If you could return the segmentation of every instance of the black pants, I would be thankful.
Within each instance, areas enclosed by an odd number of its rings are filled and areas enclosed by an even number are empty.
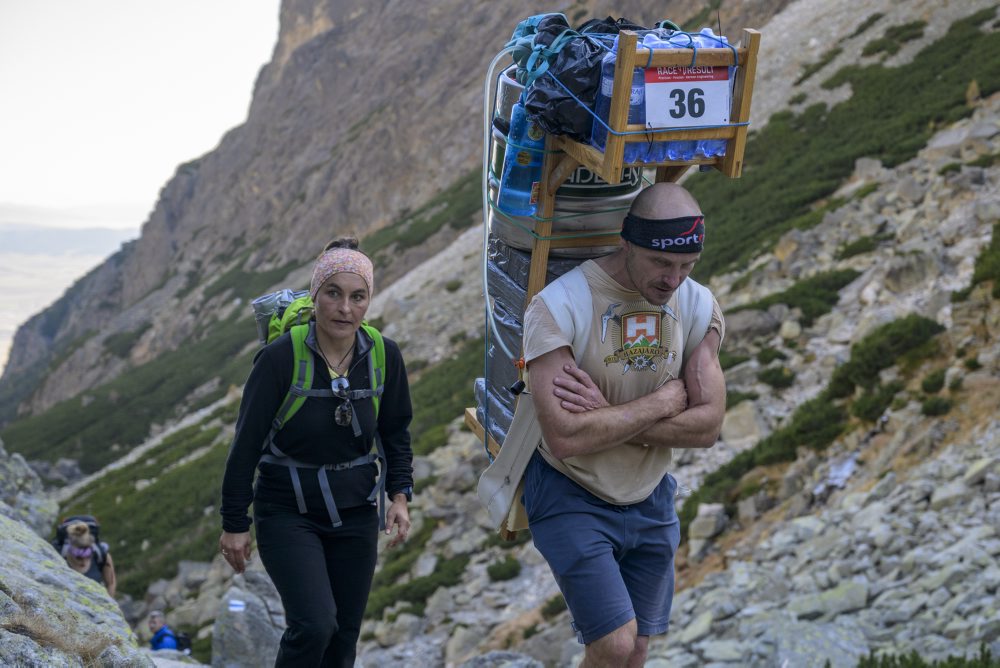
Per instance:
[[[284,605],[287,627],[281,639],[275,667],[353,667],[361,624],[376,562],[378,530],[378,516],[374,505],[339,510],[343,525],[334,529],[326,516],[301,515],[295,510],[261,502],[254,510],[257,543],[262,563],[275,585]]]

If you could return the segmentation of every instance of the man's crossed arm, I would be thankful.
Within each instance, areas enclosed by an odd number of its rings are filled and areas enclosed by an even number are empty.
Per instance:
[[[649,394],[619,405],[610,405],[587,373],[577,367],[568,347],[563,347],[545,354],[531,361],[529,366],[532,394],[545,440],[552,454],[560,459],[598,452],[629,441],[674,448],[700,448],[713,446],[718,437],[725,411],[725,382],[718,356],[720,335],[712,329],[693,352],[685,365],[682,379],[672,379]]]

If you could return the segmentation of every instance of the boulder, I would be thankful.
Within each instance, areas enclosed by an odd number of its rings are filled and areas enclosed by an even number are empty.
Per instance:
[[[152,661],[139,649],[136,637],[123,617],[121,611],[102,585],[70,569],[58,553],[26,524],[0,514],[0,548],[5,564],[0,573],[0,666],[85,665],[118,666],[153,666]]]

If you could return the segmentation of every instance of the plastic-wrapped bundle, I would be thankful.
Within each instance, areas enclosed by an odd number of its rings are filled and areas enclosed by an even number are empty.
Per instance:
[[[513,419],[513,412],[503,405],[498,396],[487,389],[485,378],[477,378],[475,382],[474,391],[477,408],[476,413],[478,422],[485,426],[488,433],[498,444],[502,445]]]

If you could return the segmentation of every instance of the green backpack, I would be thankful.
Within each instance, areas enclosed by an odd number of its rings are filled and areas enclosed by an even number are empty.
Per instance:
[[[384,529],[385,489],[386,462],[381,441],[377,433],[374,439],[377,453],[370,453],[350,461],[334,465],[318,466],[297,461],[283,453],[274,443],[275,435],[297,412],[309,397],[334,397],[331,389],[312,389],[315,371],[314,357],[306,342],[314,309],[312,300],[307,291],[283,290],[256,298],[252,304],[257,320],[258,334],[263,344],[271,343],[287,331],[290,335],[293,351],[293,369],[290,387],[276,414],[269,433],[262,446],[264,452],[260,461],[289,467],[299,511],[304,514],[306,510],[297,468],[318,469],[319,482],[328,512],[334,527],[341,523],[324,470],[344,470],[379,461],[380,471],[376,485],[367,500],[380,502],[380,529]],[[373,342],[368,358],[370,389],[348,391],[350,401],[371,398],[377,419],[385,375],[385,347],[383,337],[377,328],[363,322],[361,327]],[[362,435],[355,413],[351,423],[356,437]]]

